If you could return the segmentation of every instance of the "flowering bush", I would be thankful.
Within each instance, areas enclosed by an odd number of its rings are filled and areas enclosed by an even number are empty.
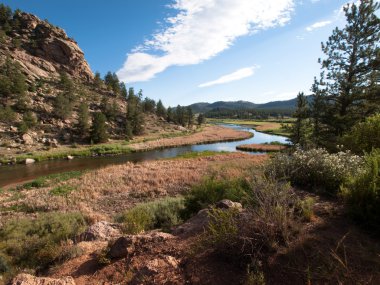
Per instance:
[[[311,187],[311,190],[316,191],[324,191],[331,194],[335,194],[344,180],[349,176],[351,176],[361,171],[363,164],[363,158],[348,152],[340,152],[332,154],[328,153],[325,149],[318,149],[304,150],[298,149],[291,155],[281,153],[274,156],[267,166],[266,170],[268,174],[271,174],[278,178],[283,179],[290,180],[293,185],[305,187]]]

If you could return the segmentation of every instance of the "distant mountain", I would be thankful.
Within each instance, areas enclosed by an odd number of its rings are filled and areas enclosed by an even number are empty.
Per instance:
[[[194,113],[206,113],[206,112],[218,109],[230,110],[247,109],[270,110],[268,109],[285,110],[294,110],[296,107],[296,98],[282,101],[273,101],[266,103],[258,104],[246,101],[219,101],[212,103],[208,103],[204,102],[196,103],[189,105],[192,109]],[[307,98],[309,102],[312,100],[312,96],[310,94]]]

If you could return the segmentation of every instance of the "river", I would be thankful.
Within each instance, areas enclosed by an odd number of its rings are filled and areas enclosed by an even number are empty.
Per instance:
[[[171,158],[189,152],[194,151],[198,152],[205,151],[219,151],[236,152],[236,146],[243,144],[252,144],[269,143],[275,141],[283,143],[287,143],[287,138],[282,136],[266,134],[243,126],[229,124],[223,126],[253,133],[255,135],[251,138],[238,141],[184,146],[178,147],[174,147],[163,149],[132,153],[124,155],[96,157],[79,157],[72,160],[57,160],[45,161],[28,165],[20,164],[8,166],[0,166],[0,187],[31,180],[44,175],[69,171],[80,170],[88,170],[100,168],[109,165],[121,164],[127,162],[139,162],[148,160],[152,160],[164,158]],[[258,154],[258,152],[250,152],[253,154]]]

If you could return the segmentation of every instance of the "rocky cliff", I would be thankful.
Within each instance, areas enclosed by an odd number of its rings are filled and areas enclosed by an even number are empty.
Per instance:
[[[63,29],[56,27],[46,21],[41,20],[34,15],[22,12],[14,15],[13,21],[17,23],[11,27],[10,36],[4,38],[3,42],[0,46],[0,55],[3,59],[8,56],[20,63],[25,74],[30,79],[57,77],[61,72],[65,72],[78,79],[86,81],[91,81],[94,76],[89,65],[85,60],[83,52],[72,38],[69,38]]]

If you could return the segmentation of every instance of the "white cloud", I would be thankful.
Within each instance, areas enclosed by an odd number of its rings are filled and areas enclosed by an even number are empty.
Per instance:
[[[250,66],[252,67],[248,67],[242,68],[236,71],[226,75],[222,76],[219,78],[215,80],[200,84],[198,87],[202,88],[205,87],[209,87],[215,85],[223,84],[242,79],[248,77],[252,76],[254,74],[254,70],[259,68],[259,66]]]
[[[127,55],[124,65],[117,73],[118,77],[123,81],[128,82],[146,81],[173,65],[178,66],[197,64],[209,59],[230,47],[236,38],[258,31],[286,24],[290,19],[290,15],[293,10],[293,0],[191,0],[176,0],[170,7],[178,11],[176,16],[165,19],[168,27],[162,31],[155,34],[148,40]]]
[[[332,23],[332,21],[328,20],[327,21],[323,21],[317,22],[307,27],[306,30],[309,32],[313,31],[313,30],[321,28],[328,25]]]

